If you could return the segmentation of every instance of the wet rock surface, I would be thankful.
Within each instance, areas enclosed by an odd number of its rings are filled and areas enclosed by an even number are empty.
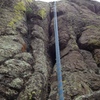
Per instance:
[[[1,0],[0,7],[0,100],[58,100],[57,79],[55,60],[55,50],[54,23],[54,19],[53,12],[54,14],[53,4],[51,3],[37,2],[33,0],[15,0],[11,1]],[[65,100],[99,100],[100,96],[100,3],[95,2],[90,0],[63,0],[59,2],[58,1],[57,6],[58,24],[59,36],[60,46],[61,62],[64,92],[64,96]]]

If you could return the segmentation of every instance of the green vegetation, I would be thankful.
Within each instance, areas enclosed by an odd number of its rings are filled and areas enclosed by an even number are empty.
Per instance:
[[[32,8],[28,7],[26,10],[26,13],[32,13]]]
[[[95,57],[97,56],[94,57],[97,64],[99,64],[100,62],[100,61],[99,57]]]
[[[32,95],[35,95],[37,93],[33,92],[28,94],[29,96],[29,100],[32,100]]]
[[[100,16],[96,16],[96,19],[100,19]]]
[[[47,9],[43,8],[38,11],[38,14],[43,20],[46,16],[46,10]]]
[[[32,100],[32,96],[37,94],[36,93],[34,90],[33,92],[28,94],[29,96],[29,100]]]
[[[31,100],[32,100],[32,97],[38,95],[42,94],[41,93],[41,90],[39,90],[36,92],[34,91],[30,93],[28,93],[28,99]]]
[[[87,43],[92,44],[96,46],[99,46],[100,45],[100,41],[99,41],[96,39],[92,39]]]
[[[20,1],[22,2],[18,2],[15,6],[14,8],[16,13],[17,10],[17,12],[21,11],[23,11],[21,12],[26,11],[25,5],[24,2]]]
[[[16,22],[20,21],[22,18],[24,10],[25,12],[26,10],[25,4],[22,0],[21,2],[18,2],[14,7],[14,16],[10,22],[9,21],[8,26],[12,27],[10,28],[15,28],[15,26],[14,26]]]
[[[90,26],[86,26],[85,29],[96,29],[96,30],[100,29],[100,26],[88,25]]]
[[[33,2],[33,0],[26,0],[26,2]]]

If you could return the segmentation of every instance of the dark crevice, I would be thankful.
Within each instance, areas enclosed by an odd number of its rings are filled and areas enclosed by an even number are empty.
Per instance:
[[[79,95],[77,94],[72,96],[71,95],[71,100],[75,100],[75,98]]]
[[[47,89],[47,95],[46,100],[48,100],[50,95],[51,89],[51,76],[53,73],[53,68],[55,64],[56,61],[55,56],[54,48],[52,48],[50,44],[51,44],[52,33],[51,29],[52,15],[51,11],[52,11],[53,6],[53,2],[51,3],[50,4],[50,10],[49,14],[50,18],[49,26],[48,30],[49,29],[48,31],[49,35],[49,46],[48,53],[51,59],[52,66],[50,67],[52,67],[51,70],[50,74],[49,75]]]
[[[49,52],[51,59],[52,65],[54,66],[56,62],[56,56],[54,51],[53,53],[50,47]]]
[[[54,5],[53,1],[51,4],[50,2],[50,11],[49,16],[50,16],[49,29],[49,50],[48,51],[51,58],[52,65],[54,66],[56,61],[55,56],[55,51],[54,53],[55,46],[50,46],[52,45],[51,42],[52,34],[53,34],[51,30],[51,26],[50,28],[52,20],[52,12],[51,12],[53,8],[53,3]]]
[[[25,41],[27,45],[27,52],[30,52],[32,54],[31,39],[32,35],[31,37],[31,30],[29,26],[28,16],[26,14],[27,25],[28,31],[27,29],[27,34],[23,36]]]
[[[96,65],[99,67],[100,69],[100,63]]]
[[[32,50],[31,43],[31,37],[28,29],[28,34],[24,36],[23,35],[24,40],[27,45],[26,51],[32,54]]]
[[[70,50],[70,51],[62,56],[61,59],[63,58],[73,51],[74,50]]]
[[[31,44],[31,40],[35,38],[31,35],[32,30],[31,26],[33,26],[35,24],[32,20],[40,19],[39,20],[41,19],[37,17],[39,16],[35,16],[32,14],[33,15],[30,14],[25,16],[27,16],[27,23],[28,31],[27,35],[23,36],[25,41],[27,45],[27,52],[31,53],[34,58],[33,53],[33,52]],[[47,88],[46,86],[47,94],[47,100],[48,100],[51,89],[49,88],[51,87],[50,84],[50,79],[49,77]],[[51,19],[50,20],[49,25],[49,29],[48,31],[49,35],[49,39],[51,35],[52,34],[50,29]],[[50,56],[52,59],[55,58],[55,57],[52,58],[52,54],[49,49],[48,52]],[[36,100],[33,95],[32,100]],[[50,19],[51,18],[51,14],[50,12]],[[41,37],[36,37],[39,38]],[[53,59],[52,62],[54,61]],[[50,75],[49,74],[49,76],[50,76]]]
[[[51,90],[51,85],[52,84],[48,83],[48,94],[50,94]],[[48,98],[48,97],[47,96],[47,98]]]
[[[51,90],[51,85],[48,81],[48,85],[47,90],[48,88],[46,100],[50,99],[49,98],[49,97]]]
[[[78,33],[80,34],[76,35],[76,42],[80,50],[81,48],[82,50],[81,44],[80,46],[79,40],[82,34],[83,33]],[[76,32],[75,31],[75,33],[76,33]]]
[[[52,33],[50,27],[52,18],[50,17],[52,17],[51,13],[52,5],[50,3],[50,8],[49,17],[50,15],[49,27],[48,34],[49,32],[49,40],[52,35]]]
[[[31,33],[32,31],[30,27],[30,22],[28,18],[28,14],[26,12],[26,19],[27,25],[28,31],[27,29],[27,34],[23,36],[23,38],[25,42],[27,45],[26,51],[30,53],[33,57],[34,60],[33,50],[32,49],[31,42],[32,38],[31,40],[32,36]],[[31,65],[33,66],[33,62]]]
[[[27,17],[27,23],[28,31],[27,35],[23,36],[25,41],[27,45],[27,52],[31,53],[34,58],[32,47],[31,44],[31,40],[35,38],[31,35],[32,30],[31,25],[32,27],[35,23],[34,24],[34,20],[40,19],[39,20],[41,19],[36,16],[32,15],[28,14],[30,15],[26,15]],[[51,86],[50,81],[51,73],[54,71],[51,71],[50,75],[49,73],[49,78],[47,83],[48,83],[46,88],[47,92],[47,95],[46,100],[50,99],[49,98],[49,97],[51,90]],[[55,63],[55,53],[52,53],[52,51],[49,47],[48,51],[47,51],[51,59],[52,65],[53,67]],[[52,34],[50,27],[51,23],[51,19],[52,21],[51,16],[51,7],[50,9],[50,13],[49,14],[50,18],[48,28],[49,26],[48,30],[49,36],[49,40]],[[32,100],[36,100],[33,95]],[[30,21],[33,20],[32,22]],[[39,38],[41,37],[36,37]]]
[[[50,99],[49,98],[49,97],[51,90],[51,76],[53,73],[53,67],[49,75],[48,81],[48,85],[47,90],[48,90],[47,94],[48,94],[46,98],[46,100]]]

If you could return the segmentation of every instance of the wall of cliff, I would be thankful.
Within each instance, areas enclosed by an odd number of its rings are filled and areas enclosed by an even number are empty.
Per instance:
[[[56,61],[55,56],[54,29],[54,14],[53,3],[37,2],[33,0],[1,0],[0,7],[0,100],[58,100],[57,81],[56,67],[55,65]],[[61,58],[64,93],[65,100],[100,100],[100,3],[94,1],[88,0],[64,0],[57,2],[58,27],[59,32],[60,50]]]

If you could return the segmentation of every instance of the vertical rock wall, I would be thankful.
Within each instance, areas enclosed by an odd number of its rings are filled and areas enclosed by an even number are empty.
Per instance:
[[[0,100],[58,100],[57,79],[55,61],[55,54],[54,31],[54,18],[53,14],[54,12],[53,7],[53,3],[36,2],[33,0],[11,0],[7,1],[5,0],[1,0],[0,7]],[[59,32],[60,47],[63,81],[64,90],[64,94],[65,100],[99,100],[100,96],[100,4],[89,0],[63,0],[57,3],[58,26]]]
[[[34,73],[31,74],[29,78],[25,84],[25,89],[22,90],[17,100],[46,100],[46,99],[48,95],[48,80],[50,72],[51,66],[52,66],[51,63],[50,58],[48,54],[48,46],[49,40],[48,36],[49,36],[48,32],[49,20],[50,19],[49,16],[48,17],[50,11],[49,4],[45,3],[38,2],[34,2],[30,4],[27,7],[28,12],[26,12],[27,18],[28,32],[29,36],[28,34],[29,39],[28,39],[30,47],[31,47],[29,51],[30,51],[34,59],[34,64],[32,66],[34,70]]]
[[[25,14],[25,3],[21,1],[17,0],[9,0],[11,1],[2,0],[0,4],[1,4],[0,7],[0,100],[7,100],[16,99],[16,98],[21,90],[23,86],[24,82],[24,73],[25,73],[32,70],[32,68],[30,64],[30,60],[34,59],[33,58],[31,55],[31,54],[26,52],[26,44],[22,35],[25,34],[27,34],[27,28]]]
[[[100,74],[99,58],[100,44],[99,45],[100,39],[100,20],[99,18],[100,16],[95,7],[94,9],[95,4],[94,2],[78,0],[69,0],[72,2],[67,1],[63,1],[57,4],[57,6],[58,12],[57,10],[58,16],[58,24],[60,43],[61,54],[62,72],[63,80],[64,94],[65,100],[99,100],[100,98]],[[52,75],[51,78],[51,90],[49,100],[58,100],[57,82],[56,67],[57,66],[54,66],[54,70]],[[53,53],[54,51],[54,36],[52,33],[50,46],[52,51]],[[54,33],[53,28],[54,24],[53,23],[54,18],[52,16],[51,27],[51,32]],[[51,14],[53,14],[53,10],[52,9]],[[98,91],[97,93],[93,91]],[[86,94],[92,94],[90,95],[86,96],[88,95]],[[99,94],[99,95],[95,95],[98,94]],[[79,96],[82,95],[84,96]]]
[[[49,36],[48,32],[49,20],[50,20],[49,15],[50,9],[49,4],[45,3],[37,2],[32,1],[34,0],[14,0],[16,1],[11,1],[5,2],[7,1],[2,1],[2,4],[0,10],[0,60],[0,100],[46,100],[46,99],[48,95],[48,84],[49,76],[52,64],[48,52],[48,46],[49,40],[48,36]]]

